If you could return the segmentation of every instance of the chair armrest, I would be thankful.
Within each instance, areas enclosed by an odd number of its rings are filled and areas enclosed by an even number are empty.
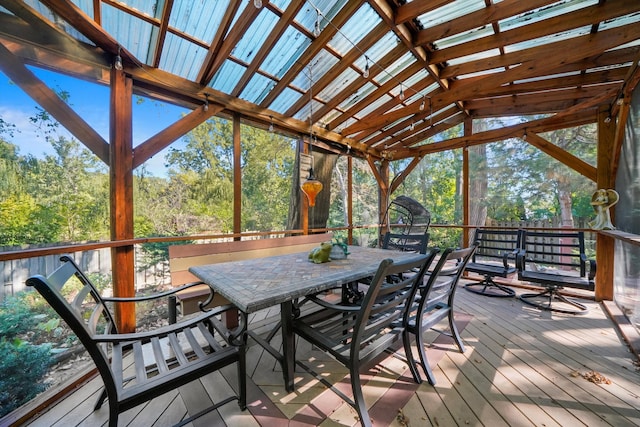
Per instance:
[[[588,276],[589,280],[593,280],[595,279],[596,271],[596,261],[592,259],[589,260],[589,272]]]
[[[509,264],[508,262],[509,258],[514,258],[514,260],[516,259],[519,251],[519,249],[513,249],[512,251],[506,252],[503,255],[503,265],[505,269],[509,269]]]
[[[344,305],[331,303],[324,300],[314,295],[309,297],[308,296],[308,301],[311,301],[321,306],[335,311],[353,312],[357,312],[362,308],[358,305],[348,306]]]
[[[237,308],[231,304],[217,307],[192,318],[175,323],[160,327],[150,331],[135,333],[111,334],[98,334],[93,337],[97,342],[112,343],[117,343],[140,340],[146,342],[156,337],[163,337],[172,333],[176,333],[193,326],[206,320],[211,320],[212,324],[229,345],[240,345],[234,341],[245,332],[246,326],[246,321],[241,322],[241,325],[234,331],[230,331],[222,326],[221,322],[217,321],[216,316],[231,309]]]
[[[526,251],[525,249],[521,249],[517,251],[516,256],[516,268],[521,271],[525,271],[526,255]]]
[[[169,296],[183,290],[187,289],[191,287],[200,285],[204,285],[205,283],[201,281],[196,281],[174,288],[170,290],[145,296],[129,297],[102,297],[102,300],[106,302],[139,302],[152,300]]]

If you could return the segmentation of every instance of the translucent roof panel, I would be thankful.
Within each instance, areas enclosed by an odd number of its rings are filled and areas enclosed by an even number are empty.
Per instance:
[[[334,56],[334,55],[323,49],[311,60],[308,66],[304,68],[292,82],[292,86],[305,89],[309,89],[311,80],[314,84],[340,60]]]
[[[501,31],[504,31],[530,24],[554,17],[597,4],[599,0],[563,0],[555,3],[502,20],[497,23]]]
[[[457,45],[473,41],[479,39],[483,37],[494,35],[495,33],[491,25],[487,25],[468,31],[453,35],[437,41],[434,44],[437,49],[443,49]]]
[[[122,46],[133,54],[137,58],[143,61],[149,57],[152,31],[153,25],[128,13],[104,3],[102,3],[102,17],[104,29],[114,37]]]
[[[158,7],[160,2],[156,1],[140,0],[121,0],[120,3],[124,4],[128,7],[138,12],[146,15],[152,17],[159,18],[162,13],[162,8]],[[87,3],[94,3],[94,0],[82,0],[80,1],[75,1],[78,3],[86,2]],[[173,2],[175,8],[176,3],[180,3],[180,1]]]
[[[356,11],[356,12],[339,30],[328,44],[339,53],[343,55],[354,48],[364,37],[368,35],[372,28],[376,27],[381,21],[379,15],[366,3]]]
[[[629,24],[636,23],[640,20],[640,12],[636,12],[628,15],[623,16],[618,18],[605,21],[601,23],[599,27],[599,31],[603,31],[609,29],[618,27]]]
[[[274,85],[274,81],[256,72],[240,95],[240,98],[244,99],[255,104],[260,104],[272,89]]]
[[[250,63],[254,59],[260,48],[264,43],[278,21],[279,17],[266,8],[262,8],[257,18],[252,22],[250,27],[239,41],[232,52],[233,56],[245,62]]]
[[[375,79],[380,85],[392,79],[396,79],[396,75],[417,61],[411,53],[405,53],[402,57],[397,60],[378,75]],[[400,83],[400,81],[397,82]]]
[[[316,26],[318,26],[321,32],[326,26],[331,25],[330,23],[338,12],[341,10],[348,0],[314,0],[313,2],[307,1],[304,6],[299,12],[295,19],[298,23],[311,33],[316,32]]]
[[[361,78],[360,73],[356,72],[350,68],[348,68],[342,72],[340,76],[332,80],[332,82],[325,87],[319,94],[318,92],[318,97],[327,100],[331,99],[336,93],[341,93],[350,84],[354,81]]]
[[[229,60],[225,60],[225,61],[213,78],[210,84],[211,87],[227,94],[231,93],[246,70],[246,68],[236,62]]]
[[[172,8],[169,25],[179,31],[189,35],[194,38],[210,44],[213,39],[227,10],[229,1],[204,1],[182,0],[175,0]],[[148,4],[156,3],[143,0],[138,0]],[[202,18],[207,16],[207,20]]]
[[[377,89],[378,87],[369,82],[365,83],[361,88],[346,99],[341,103],[340,102],[339,108],[342,110],[347,110],[364,98]]]
[[[291,26],[289,26],[262,63],[261,69],[268,74],[281,78],[299,58],[310,44],[311,40],[299,31]]]
[[[454,0],[443,6],[422,15],[417,18],[423,28],[430,28],[450,21],[468,14],[485,8],[486,4],[484,0]]]
[[[195,81],[200,71],[200,64],[203,63],[207,53],[207,50],[195,44],[176,36],[171,33],[167,34],[161,57],[159,68],[163,69],[166,71],[193,81]]]
[[[52,13],[50,9],[42,4],[40,1],[32,0],[25,0],[24,3],[31,7],[40,14],[46,18],[56,26],[68,34],[75,39],[93,46],[96,45],[73,27]],[[92,18],[94,17],[93,8],[93,4],[91,1],[83,0],[79,6],[85,13]]]
[[[299,92],[289,88],[285,88],[268,107],[272,110],[282,114],[283,114],[303,95]]]
[[[451,59],[446,63],[450,66],[467,63],[473,61],[485,59],[493,57],[497,57],[501,55],[500,49],[492,49],[482,52],[474,53],[474,54],[456,58]]]
[[[585,26],[569,31],[553,34],[548,36],[542,37],[511,45],[505,46],[505,53],[508,53],[523,50],[537,47],[581,36],[590,34],[591,30],[591,25]]]

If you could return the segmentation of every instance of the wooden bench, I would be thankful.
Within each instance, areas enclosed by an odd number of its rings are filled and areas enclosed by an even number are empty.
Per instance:
[[[539,284],[547,289],[539,293],[528,293],[520,295],[520,299],[524,302],[542,309],[573,314],[587,313],[587,307],[571,298],[566,297],[558,292],[562,288],[567,287],[591,291],[595,290],[596,261],[587,259],[585,252],[584,232],[541,232],[524,230],[522,234],[522,248],[517,257],[518,280]],[[553,301],[559,301],[559,304],[553,305]]]
[[[333,237],[331,233],[291,236],[286,237],[201,244],[169,245],[169,260],[171,280],[173,287],[180,286],[187,283],[198,282],[198,278],[191,274],[188,270],[192,266],[250,259],[278,255],[303,252],[307,252],[325,242],[330,241]],[[170,310],[169,317],[173,324],[176,320],[177,314],[175,308],[179,306],[182,316],[200,311],[200,302],[204,302],[210,294],[210,289],[207,285],[203,284],[175,294],[174,300],[169,303]],[[208,307],[221,305],[229,302],[217,294]],[[231,318],[236,319],[232,314]]]
[[[482,281],[465,284],[465,289],[478,294],[494,297],[515,297],[515,290],[497,283],[492,278],[497,277],[506,278],[516,273],[516,257],[521,245],[521,235],[519,230],[504,230],[484,229],[478,228],[475,233],[474,242],[479,245],[471,260],[467,265],[466,271],[476,273],[485,277]]]

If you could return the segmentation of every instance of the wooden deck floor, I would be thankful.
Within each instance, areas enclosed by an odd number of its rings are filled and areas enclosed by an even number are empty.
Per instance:
[[[459,289],[457,295],[457,321],[461,327],[466,350],[462,355],[447,337],[429,331],[434,344],[427,351],[437,379],[436,387],[425,382],[419,386],[413,382],[399,351],[376,364],[365,375],[364,391],[374,425],[415,426],[611,426],[640,426],[640,374],[635,356],[631,353],[598,302],[588,301],[589,315],[577,316],[539,311],[514,299],[489,298]],[[243,412],[233,402],[193,422],[192,426],[211,426],[358,425],[354,410],[310,374],[298,367],[295,393],[288,393],[284,390],[280,368],[273,358],[252,342],[248,352],[249,387],[248,394],[249,408]],[[235,370],[231,368],[208,376],[129,411],[121,416],[120,426],[161,426],[172,425],[228,395],[235,384]],[[87,426],[106,425],[108,408],[93,412],[92,407],[102,384],[97,377],[31,422],[30,426]],[[344,370],[324,354],[303,344],[298,350],[298,358],[350,395],[350,386]],[[276,310],[262,312],[252,318],[254,328],[265,328],[278,317]],[[595,383],[595,379],[604,379],[610,383]]]

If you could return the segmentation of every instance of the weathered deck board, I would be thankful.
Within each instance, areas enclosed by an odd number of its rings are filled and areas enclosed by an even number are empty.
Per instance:
[[[640,374],[634,364],[634,358],[599,305],[589,300],[590,313],[582,317],[544,312],[526,306],[518,300],[494,299],[467,292],[460,288],[457,295],[457,314],[468,321],[461,333],[467,350],[462,355],[449,338],[428,331],[428,342],[436,341],[427,350],[437,381],[435,388],[425,381],[420,386],[412,382],[401,349],[363,373],[364,393],[375,425],[403,425],[396,419],[399,409],[412,426],[554,426],[577,425],[600,426],[640,426]],[[296,370],[296,393],[285,393],[280,365],[259,346],[250,341],[247,356],[249,378],[248,385],[248,409],[241,412],[235,403],[231,403],[190,424],[195,427],[209,425],[248,426],[358,425],[353,409],[302,368]],[[229,395],[236,384],[234,366],[219,371],[123,414],[120,425],[146,425],[154,427],[172,425],[198,410]],[[102,381],[94,379],[31,423],[30,426],[51,426],[106,425],[108,409],[92,412]],[[327,373],[327,378],[347,394],[351,393],[345,368],[301,340],[297,349],[298,360],[304,360],[313,371]],[[251,328],[265,335],[279,318],[278,308],[272,308],[250,316]],[[577,374],[595,370],[611,380],[612,384],[595,384]],[[277,349],[281,342],[277,334],[272,343]]]

